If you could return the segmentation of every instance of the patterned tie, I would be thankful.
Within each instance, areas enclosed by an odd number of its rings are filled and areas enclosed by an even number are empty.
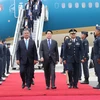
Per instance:
[[[50,43],[50,39],[48,39],[48,44],[49,50],[51,45]]]
[[[28,51],[28,40],[26,38],[26,48]]]

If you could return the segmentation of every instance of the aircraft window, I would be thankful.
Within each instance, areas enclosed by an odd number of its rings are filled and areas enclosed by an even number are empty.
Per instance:
[[[75,8],[79,8],[79,3],[75,3]]]
[[[72,8],[72,3],[68,3],[68,8]]]
[[[7,21],[10,22],[10,20]]]
[[[96,9],[97,8],[99,8],[99,3],[97,1],[95,4]]]
[[[85,2],[82,3],[82,8],[85,8],[86,6]]]
[[[59,3],[55,3],[55,5],[54,5],[57,10],[59,7]]]
[[[88,5],[90,9],[91,7],[92,9],[92,3],[90,1]]]
[[[66,7],[65,3],[62,3],[62,8],[65,8]]]

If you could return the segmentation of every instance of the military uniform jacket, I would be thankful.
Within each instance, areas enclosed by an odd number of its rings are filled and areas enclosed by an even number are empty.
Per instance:
[[[80,60],[84,58],[83,48],[82,41],[79,39],[75,39],[75,42],[72,41],[72,39],[69,39],[65,41],[64,44],[64,60],[68,61],[66,62],[68,63],[72,63],[76,62],[79,63],[80,61]],[[80,58],[81,56],[81,59]]]
[[[89,59],[89,54],[88,56],[89,50],[89,43],[87,39],[83,39],[85,40],[82,40],[83,48],[84,54],[84,58]]]
[[[94,56],[96,56],[98,60],[99,58],[100,60],[100,36],[96,38],[94,42],[94,46],[93,50],[94,52]]]

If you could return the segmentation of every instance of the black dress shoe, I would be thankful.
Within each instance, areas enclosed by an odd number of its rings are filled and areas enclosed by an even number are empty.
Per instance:
[[[72,85],[69,85],[68,88],[71,89],[72,87]]]
[[[31,90],[31,88],[29,87],[26,88],[29,90]]]
[[[77,86],[73,86],[74,89],[78,89],[78,87]]]
[[[92,88],[94,89],[100,89],[100,84],[99,84],[95,87]]]
[[[61,71],[61,74],[65,74],[64,70],[62,73]]]
[[[32,80],[31,84],[34,85],[34,81]]]
[[[70,84],[66,82],[67,86],[68,85]]]
[[[7,72],[7,74],[12,74],[9,72]]]
[[[25,88],[25,84],[22,84],[22,89],[24,89]]]
[[[82,84],[89,84],[89,82],[90,81],[86,80],[82,82],[80,83]]]
[[[81,78],[77,79],[80,80],[81,80]]]
[[[0,81],[5,81],[5,80],[1,78]]]
[[[47,86],[46,89],[49,90],[51,88]]]
[[[2,81],[0,81],[0,85],[2,85]]]
[[[5,75],[5,74],[1,77],[7,77],[9,77]]]
[[[51,89],[58,89],[56,88],[58,87],[55,86],[51,87]]]

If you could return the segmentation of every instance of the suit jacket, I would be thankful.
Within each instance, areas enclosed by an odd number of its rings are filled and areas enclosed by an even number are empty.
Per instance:
[[[32,27],[30,21],[28,19],[28,24],[27,22],[28,28],[31,28]],[[23,26],[25,28],[26,28],[25,25],[25,20]]]
[[[7,56],[11,57],[10,56],[10,51],[8,47],[7,49]]]
[[[65,41],[64,44],[64,60],[65,60],[69,63],[77,62],[78,64],[80,61],[80,56],[82,60],[83,59],[84,59],[83,45],[81,40],[80,39],[76,39],[74,43],[72,40],[73,39],[69,39]]]
[[[55,64],[58,60],[59,62],[59,56],[57,42],[55,40],[51,40],[51,43],[50,50],[47,43],[47,39],[46,39],[42,41],[41,40],[40,49],[40,58],[43,57],[44,59],[44,63],[49,61],[50,56]]]
[[[64,43],[62,43],[61,48],[60,56],[63,60],[63,53],[64,49],[63,51],[64,45]]]
[[[21,64],[26,64],[27,62],[27,58],[29,61],[29,63],[33,64],[34,60],[38,60],[37,52],[35,42],[31,39],[29,39],[28,49],[27,51],[26,46],[23,38],[22,41],[21,39],[18,43],[18,49],[17,47],[16,57],[18,61],[19,59]]]
[[[2,59],[3,55],[3,46],[4,45],[0,44],[0,61]]]

